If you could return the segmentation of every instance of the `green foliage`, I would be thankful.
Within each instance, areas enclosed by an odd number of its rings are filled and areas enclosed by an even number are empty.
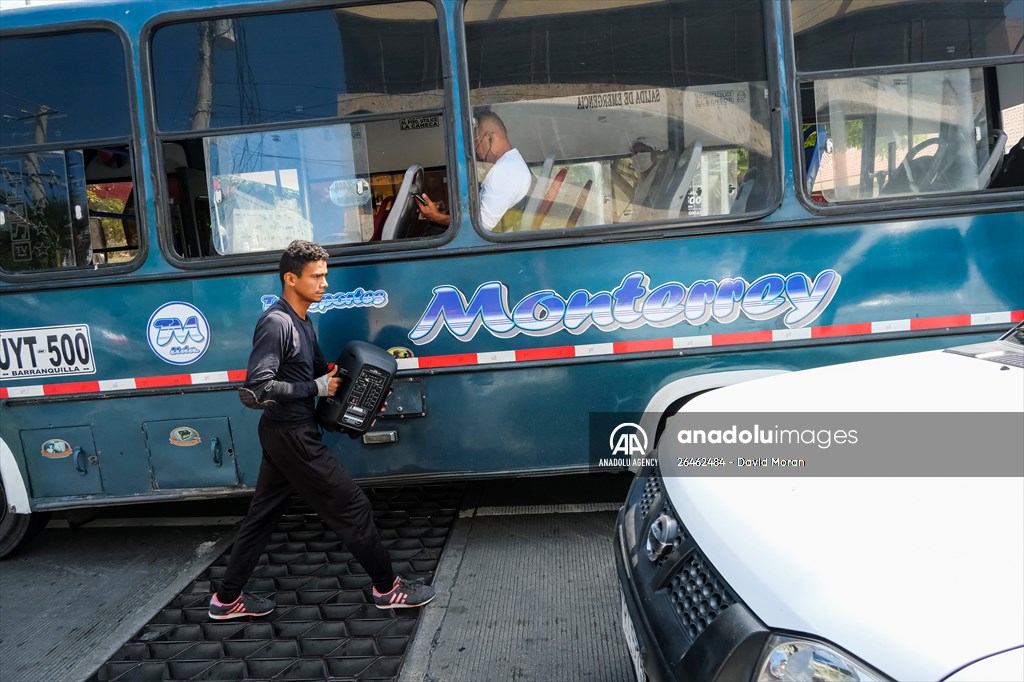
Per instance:
[[[90,213],[97,212],[122,214],[126,213],[126,206],[123,201],[115,197],[101,198],[97,196],[98,188],[103,185],[89,185],[87,189],[88,203]],[[127,238],[124,229],[123,219],[115,218],[101,218],[105,241],[105,245],[109,247],[119,247],[128,246]],[[134,256],[135,251],[118,251],[106,253],[106,262],[111,263],[130,261]],[[103,245],[93,245],[97,247]]]
[[[863,148],[864,128],[864,121],[861,117],[854,119],[846,119],[845,124],[846,140],[848,148]]]
[[[109,213],[124,213],[125,203],[115,197],[103,198],[97,197],[97,187],[93,185],[87,187],[88,202],[90,213],[97,211]],[[101,218],[107,245],[112,246],[125,246],[126,242],[121,220],[110,218]]]
[[[812,130],[805,140],[803,146],[804,149],[810,149],[815,147],[817,143],[817,135],[818,137],[816,126],[810,125],[804,127],[805,133],[808,128],[811,128]]]

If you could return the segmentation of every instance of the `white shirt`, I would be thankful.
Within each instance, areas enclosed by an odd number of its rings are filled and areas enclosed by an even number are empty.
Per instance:
[[[508,210],[526,196],[530,189],[532,181],[532,174],[518,150],[513,148],[499,158],[487,174],[482,184],[480,196],[480,216],[483,227],[488,230],[493,230]]]

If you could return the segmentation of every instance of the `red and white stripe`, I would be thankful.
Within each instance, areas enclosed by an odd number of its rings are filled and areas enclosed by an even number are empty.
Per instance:
[[[569,358],[592,357],[659,351],[818,339],[834,337],[852,337],[895,332],[1017,323],[1024,320],[1024,310],[885,321],[788,329],[685,336],[656,339],[486,352],[398,359],[398,367],[402,370],[468,366]]]
[[[243,381],[246,375],[246,370],[236,370],[117,379],[21,386],[0,387],[0,398],[20,398],[45,397],[94,393],[212,384]]]
[[[960,328],[998,324],[1013,324],[1024,320],[1024,310],[1009,311],[809,327],[792,329],[682,336],[656,339],[588,344],[404,358],[397,359],[399,370],[417,370],[475,366],[492,364],[620,355],[648,352],[845,337],[855,337],[897,332]],[[245,369],[211,372],[36,385],[0,387],[0,399],[45,397],[226,383],[244,381],[246,373]]]

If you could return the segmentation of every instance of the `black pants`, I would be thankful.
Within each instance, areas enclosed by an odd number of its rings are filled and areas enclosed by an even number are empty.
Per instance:
[[[319,429],[314,420],[302,422],[275,422],[262,417],[258,429],[263,456],[255,491],[249,510],[236,536],[218,598],[223,602],[233,602],[247,582],[268,541],[276,523],[288,507],[290,497],[295,491],[316,511],[330,529],[336,532],[369,575],[379,592],[388,592],[395,581],[390,559],[383,546],[374,523],[371,505],[367,497],[322,442]]]

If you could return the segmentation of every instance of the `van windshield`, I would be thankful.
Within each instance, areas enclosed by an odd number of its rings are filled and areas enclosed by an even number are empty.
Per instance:
[[[1019,347],[1024,348],[1024,322],[1021,322],[1003,336],[1000,340],[1006,342],[1011,343]]]

